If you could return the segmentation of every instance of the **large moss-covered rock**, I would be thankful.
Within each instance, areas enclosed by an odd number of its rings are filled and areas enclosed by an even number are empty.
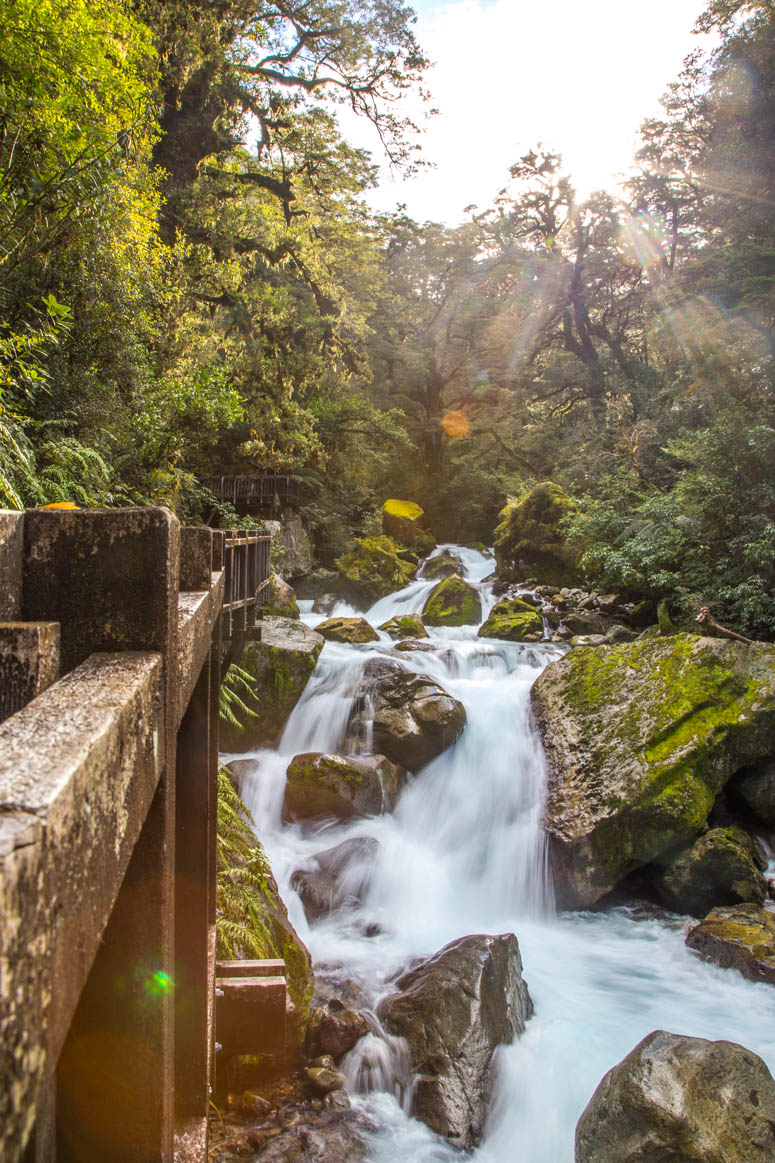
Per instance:
[[[755,1163],[775,1160],[775,1082],[761,1057],[735,1043],[678,1036],[659,1030],[650,1034],[602,1079],[576,1128],[575,1163]]]
[[[763,903],[766,893],[766,883],[761,870],[767,863],[758,843],[737,826],[711,829],[697,840],[668,866],[657,874],[655,883],[664,905],[676,911],[703,918],[713,907],[749,902]]]
[[[426,553],[433,549],[436,541],[431,534],[422,528],[423,509],[415,502],[393,499],[388,499],[382,506],[382,519],[384,533],[402,544]]]
[[[277,574],[273,572],[270,576],[270,582],[267,593],[262,606],[265,615],[271,615],[281,617],[297,619],[301,616],[295,593],[292,587]]]
[[[416,614],[397,615],[380,625],[379,630],[386,632],[393,640],[404,639],[427,639],[429,636],[420,616]]]
[[[324,644],[324,639],[298,620],[270,616],[263,619],[261,641],[248,641],[239,665],[253,677],[253,696],[239,692],[246,704],[255,712],[255,717],[249,717],[234,707],[235,713],[241,724],[241,729],[221,723],[221,750],[238,752],[275,745],[290,714],[301,696],[312,673]]]
[[[688,932],[686,944],[706,959],[726,968],[735,968],[751,981],[764,981],[775,985],[775,915],[755,904],[749,904],[714,909],[696,926]]]
[[[286,580],[294,579],[308,574],[312,568],[314,556],[312,542],[308,531],[300,515],[292,509],[288,508],[282,512],[280,521],[269,520],[265,523],[267,528],[272,534],[272,557],[279,575]]]
[[[362,742],[370,736],[375,749],[414,774],[458,739],[466,724],[466,713],[464,707],[428,676],[407,671],[394,659],[371,659],[364,668],[353,717],[348,727],[348,737]]]
[[[426,601],[422,614],[424,622],[433,626],[453,626],[478,625],[482,616],[480,592],[458,575],[452,575],[441,581],[433,590]]]
[[[316,631],[327,640],[343,643],[360,644],[379,640],[379,636],[367,620],[361,617],[334,617],[317,624]]]
[[[360,599],[370,604],[391,593],[404,587],[415,574],[414,564],[401,559],[398,554],[400,548],[394,540],[385,536],[366,538],[355,538],[352,550],[338,559],[336,564],[344,583]]]
[[[397,979],[394,992],[380,1003],[379,1014],[388,1032],[407,1039],[416,1078],[412,1094],[412,1114],[460,1147],[471,1148],[481,1141],[491,1086],[491,1066],[495,1048],[522,1033],[533,1008],[523,976],[517,938],[511,933],[498,936],[473,935],[452,942],[426,961]]]
[[[284,815],[289,818],[298,819],[332,816],[343,819],[376,815],[393,810],[406,780],[406,770],[381,755],[343,757],[339,755],[316,753],[305,753],[295,757],[288,768],[284,802]]]
[[[498,576],[507,581],[524,581],[531,577],[538,577],[542,582],[560,586],[572,585],[578,579],[580,571],[576,553],[567,541],[564,529],[565,520],[575,512],[575,505],[560,486],[552,482],[542,482],[534,487],[523,499],[508,503],[500,514],[500,522],[495,530],[494,545]]]
[[[502,599],[493,607],[487,619],[479,630],[479,637],[502,639],[519,642],[534,642],[543,640],[543,624],[540,614],[532,605],[519,599]]]
[[[581,647],[546,668],[533,687],[532,703],[549,761],[549,791],[545,818],[560,903],[572,907],[592,905],[630,871],[697,835],[703,829],[716,796],[735,771],[775,751],[775,647],[679,634],[673,637],[611,646],[601,650]]]

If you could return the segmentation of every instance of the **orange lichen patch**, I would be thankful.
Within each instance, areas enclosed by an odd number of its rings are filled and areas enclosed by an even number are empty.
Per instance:
[[[466,436],[468,434],[470,426],[468,419],[459,411],[450,411],[443,416],[441,423],[448,435],[458,438]]]
[[[77,510],[81,507],[71,502],[55,502],[57,503],[52,503],[41,506],[38,507],[45,510]]]

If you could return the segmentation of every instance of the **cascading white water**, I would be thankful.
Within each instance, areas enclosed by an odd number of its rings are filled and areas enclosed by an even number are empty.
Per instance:
[[[477,638],[475,628],[429,630],[438,651],[399,653],[386,635],[369,646],[326,645],[308,687],[287,724],[277,752],[261,751],[242,789],[296,927],[325,973],[358,982],[370,1006],[389,988],[389,980],[413,957],[430,955],[451,939],[477,932],[516,932],[535,1011],[522,1038],[499,1051],[498,1083],[483,1144],[474,1154],[478,1163],[572,1163],[574,1125],[603,1074],[653,1029],[740,1042],[758,1053],[775,1069],[775,990],[700,962],[685,946],[683,921],[637,920],[624,909],[605,914],[553,915],[540,822],[545,781],[542,751],[529,722],[529,688],[545,664],[560,653],[551,645],[522,646]],[[409,782],[393,815],[306,830],[280,823],[285,770],[293,754],[340,750],[362,666],[368,659],[388,654],[412,670],[429,674],[467,707],[468,725],[460,741]],[[372,1032],[342,1065],[356,1098],[380,1128],[369,1145],[372,1163],[431,1163],[459,1158],[459,1154],[406,1114],[400,1100],[408,1066],[400,1040],[385,1038],[375,1018]],[[380,846],[361,905],[343,908],[309,927],[289,878],[316,853],[350,838],[376,838]],[[420,580],[376,604],[365,616],[375,627],[394,615],[420,611],[434,583]],[[462,559],[467,576],[481,591],[485,616],[494,602],[485,581],[493,561],[477,551],[447,546]],[[305,622],[316,625],[321,617],[306,613]]]

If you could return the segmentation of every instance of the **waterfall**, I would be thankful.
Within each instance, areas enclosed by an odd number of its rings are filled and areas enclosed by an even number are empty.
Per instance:
[[[243,794],[268,853],[292,920],[322,973],[358,984],[369,1012],[411,960],[434,953],[450,940],[476,932],[516,932],[535,1011],[522,1038],[498,1051],[497,1082],[483,1144],[474,1154],[478,1163],[572,1163],[574,1125],[603,1074],[653,1029],[740,1042],[775,1066],[775,990],[699,961],[684,945],[685,919],[641,919],[630,910],[554,915],[541,822],[546,779],[542,749],[530,722],[529,689],[543,667],[563,651],[550,643],[523,645],[478,638],[475,627],[430,629],[430,651],[398,652],[386,635],[365,647],[327,643],[303,696],[286,725],[277,751],[256,751],[254,768],[243,785]],[[359,690],[361,672],[368,659],[389,656],[415,672],[428,674],[467,707],[468,725],[459,741],[409,781],[393,814],[308,829],[280,822],[285,771],[292,756],[305,751],[340,751]],[[368,1145],[372,1163],[433,1163],[460,1158],[459,1153],[407,1115],[409,1067],[401,1040],[388,1038],[372,1012],[372,1030],[342,1062],[354,1100],[379,1128]],[[360,878],[358,899],[310,926],[290,882],[293,871],[308,864],[315,853],[354,837],[372,837],[379,845],[370,876]],[[435,582],[421,579],[375,604],[365,615],[375,628],[394,615],[420,612]],[[443,545],[459,557],[468,580],[481,591],[484,618],[495,602],[487,578],[493,559],[473,550]],[[368,711],[358,750],[369,751]],[[303,619],[313,626],[322,618],[305,612]],[[342,604],[336,614],[354,613]]]

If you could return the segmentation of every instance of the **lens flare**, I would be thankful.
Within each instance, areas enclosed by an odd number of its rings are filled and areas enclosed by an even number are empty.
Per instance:
[[[146,981],[145,986],[146,992],[153,997],[161,997],[171,992],[174,988],[174,983],[171,977],[163,971],[157,971]]]
[[[464,437],[468,434],[470,427],[469,421],[460,411],[450,411],[445,414],[441,421],[442,426],[449,436],[456,438],[460,438]]]

